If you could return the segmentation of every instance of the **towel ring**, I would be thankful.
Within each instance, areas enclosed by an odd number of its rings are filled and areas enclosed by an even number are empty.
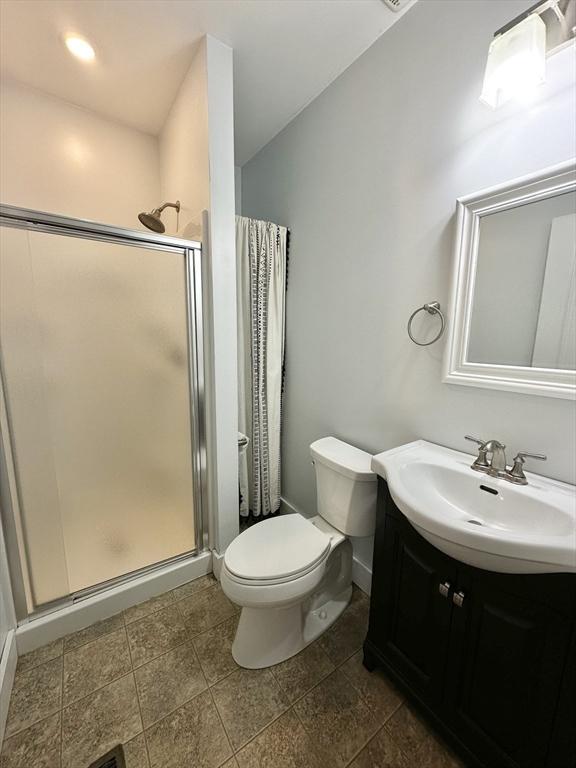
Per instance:
[[[420,346],[427,346],[432,344],[439,340],[443,333],[445,328],[445,320],[444,315],[441,310],[439,302],[436,301],[427,303],[413,312],[409,319],[407,326],[407,331],[410,338],[414,343]],[[436,314],[440,316],[441,324],[440,332],[430,341],[426,342],[420,342],[415,339],[411,331],[411,325],[414,318],[420,311],[425,311],[432,315]]]

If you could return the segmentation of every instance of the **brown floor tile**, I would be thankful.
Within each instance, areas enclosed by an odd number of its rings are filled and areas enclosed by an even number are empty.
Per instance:
[[[172,605],[141,620],[128,624],[126,628],[130,650],[134,667],[140,666],[161,654],[185,642],[188,638],[183,621],[176,606]]]
[[[339,665],[361,648],[367,634],[369,611],[369,599],[359,590],[355,590],[350,604],[336,621],[319,639],[320,645],[335,665]]]
[[[385,729],[381,729],[377,735],[372,739],[351,764],[349,768],[417,768],[422,768],[419,763],[409,763],[397,744],[390,736]]]
[[[7,738],[41,720],[60,709],[61,705],[62,685],[62,656],[32,669],[23,672],[16,677],[13,686],[5,732]]]
[[[116,630],[124,626],[123,615],[120,613],[111,617],[95,623],[87,627],[64,638],[64,651],[65,653],[89,642],[96,639],[101,636]]]
[[[57,712],[14,736],[4,740],[0,761],[1,768],[60,768],[60,713]]]
[[[206,681],[192,643],[188,642],[138,668],[135,672],[135,677],[140,703],[143,722],[145,728],[162,718],[207,688]]]
[[[236,615],[208,631],[195,636],[193,641],[204,673],[210,686],[239,668],[232,656],[231,650],[238,622],[238,616]]]
[[[360,694],[378,720],[379,724],[383,724],[398,708],[403,703],[403,698],[400,693],[378,668],[371,673],[362,665],[363,652],[358,650],[341,668],[344,673]]]
[[[64,655],[64,678],[63,701],[65,706],[78,699],[83,698],[97,689],[130,672],[132,667],[125,631],[124,628],[103,636]]]
[[[238,613],[239,609],[225,596],[219,585],[215,585],[181,600],[176,603],[184,619],[186,627],[191,635],[196,635],[209,629]]]
[[[305,694],[316,684],[334,670],[334,665],[317,641],[296,655],[272,668],[273,673],[281,687],[291,703]]]
[[[291,709],[270,725],[243,748],[236,755],[240,768],[329,768],[329,762],[325,761],[317,751],[314,743],[293,711]]]
[[[345,766],[378,730],[378,722],[355,688],[341,670],[336,670],[302,699],[297,702],[294,707],[305,728],[323,752],[331,756],[333,766]]]
[[[288,708],[288,700],[269,669],[255,670],[239,669],[215,685],[211,690],[226,731],[235,750],[241,747],[281,713]]]
[[[148,729],[146,735],[151,768],[215,768],[221,765],[232,755],[232,751],[209,692],[205,691]]]
[[[85,698],[63,709],[62,732],[62,768],[84,768],[118,744],[128,742],[142,731],[139,707],[133,675],[130,674],[113,682]]]
[[[170,606],[175,602],[171,593],[164,593],[125,610],[124,612],[124,619],[126,624],[131,623],[140,619],[144,618],[154,612],[161,610]]]
[[[369,609],[370,601],[370,596],[360,589],[356,584],[352,584],[352,593],[350,602],[348,608],[352,608],[356,606],[363,606]]]
[[[413,709],[404,703],[386,723],[384,727],[389,735],[393,738],[409,760],[413,764],[416,759],[416,754],[436,740],[427,724],[419,717]]]
[[[438,739],[426,739],[424,743],[418,750],[416,754],[415,761],[420,768],[465,768],[464,764],[457,757],[451,750]]]
[[[124,744],[124,753],[126,765],[126,768],[149,768],[149,763],[147,750],[144,733],[142,733]]]
[[[18,659],[16,674],[26,671],[49,661],[57,658],[63,654],[63,638],[59,639],[21,656]]]
[[[371,674],[363,667],[361,647],[365,636],[369,605],[367,597],[355,588],[350,604],[337,622],[316,642],[291,659],[267,670],[239,669],[230,654],[240,610],[227,599],[211,574],[20,657],[0,761],[0,768],[84,768],[118,743],[123,743],[128,768],[295,768],[410,768],[463,768],[463,764],[402,699],[401,695],[378,669]],[[230,742],[240,752],[233,758]],[[138,669],[130,674],[132,661]]]
[[[218,581],[213,574],[207,574],[183,585],[171,591],[175,600],[179,600],[185,597],[188,597],[210,587],[218,585]]]

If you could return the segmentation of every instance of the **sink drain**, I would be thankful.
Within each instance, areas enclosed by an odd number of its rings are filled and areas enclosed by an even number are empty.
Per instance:
[[[483,523],[477,520],[471,519],[467,521],[468,523],[480,526],[484,525],[483,524]]]

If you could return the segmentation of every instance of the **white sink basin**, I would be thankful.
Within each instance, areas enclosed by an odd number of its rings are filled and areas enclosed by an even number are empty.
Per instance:
[[[475,457],[421,440],[373,456],[371,469],[387,480],[391,495],[396,505],[423,537],[443,552],[465,563],[493,571],[511,573],[576,572],[576,490],[574,486],[527,473],[528,486],[518,486],[469,469]]]

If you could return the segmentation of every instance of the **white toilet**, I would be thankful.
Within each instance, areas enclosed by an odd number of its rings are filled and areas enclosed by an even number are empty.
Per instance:
[[[352,589],[352,546],[347,537],[365,537],[374,534],[376,510],[377,478],[370,468],[371,455],[332,437],[326,437],[313,443],[310,447],[316,472],[318,515],[309,519],[299,514],[282,515],[265,520],[244,531],[227,548],[221,573],[221,586],[226,595],[242,609],[232,651],[235,661],[242,667],[254,669],[274,665],[296,654],[326,630],[342,612],[350,600]]]

